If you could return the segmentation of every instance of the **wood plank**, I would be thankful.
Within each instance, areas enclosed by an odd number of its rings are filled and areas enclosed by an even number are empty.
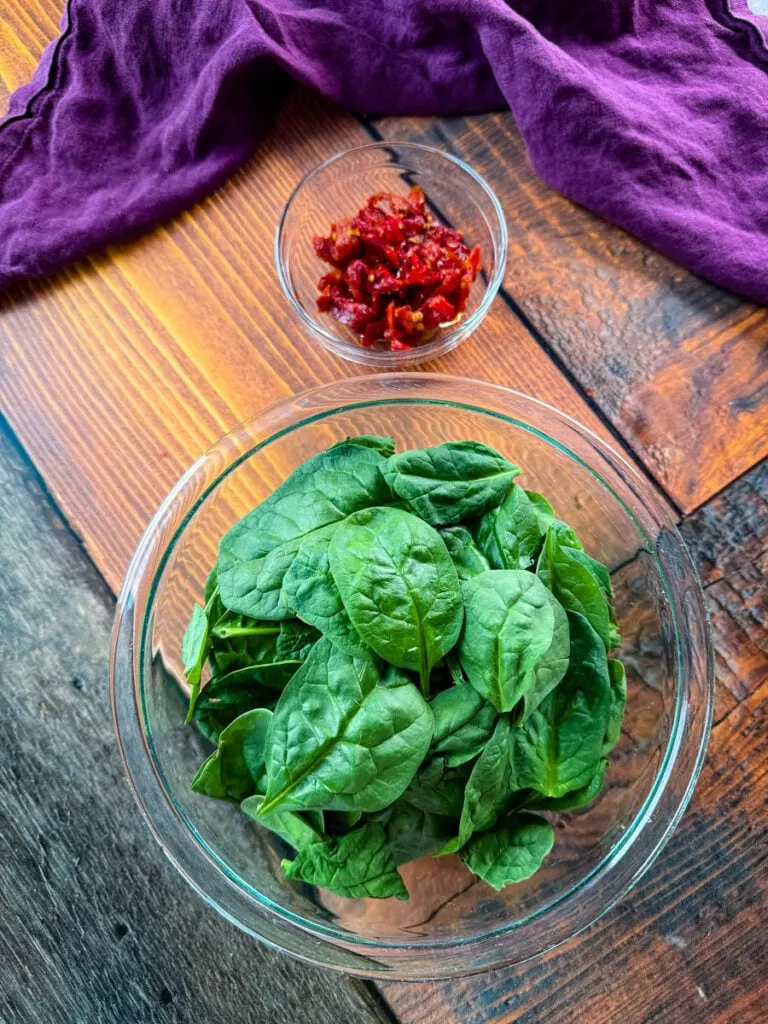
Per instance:
[[[768,807],[764,796],[768,773],[768,503],[768,460],[735,483],[682,524],[682,531],[696,558],[705,585],[718,660],[718,677],[726,700],[718,708],[707,759],[689,811],[657,862],[624,901],[583,935],[533,963],[456,983],[411,987],[385,984],[383,993],[404,1024],[441,1024],[445,1019],[470,1024],[509,1024],[514,1021],[554,1024],[648,1024],[658,1021],[761,1024],[768,1013],[768,981],[764,967],[768,953],[768,931],[763,927],[768,909]]]
[[[113,735],[108,696],[108,654],[114,601],[60,519],[53,513],[30,468],[0,430],[0,617],[0,657],[6,709],[0,720],[0,892],[0,953],[3,981],[0,991],[0,1019],[6,1024],[96,1022],[110,1024],[141,1022],[200,1024],[290,1024],[308,1015],[313,1024],[387,1024],[391,1019],[367,985],[312,968],[271,951],[236,930],[200,901],[171,867],[144,824],[127,785]]]
[[[520,135],[509,112],[464,118],[385,118],[372,123],[387,140],[406,139],[443,147],[468,161],[496,187],[506,212],[510,234],[510,252],[505,287],[511,297],[683,511],[691,511],[765,456],[768,449],[765,426],[768,404],[768,310],[702,280],[547,187],[532,169]]]
[[[141,530],[174,481],[209,445],[243,419],[283,396],[319,383],[360,372],[360,368],[329,355],[301,331],[279,289],[271,257],[273,232],[283,205],[300,176],[334,151],[369,140],[358,123],[309,93],[298,90],[287,103],[272,133],[248,166],[208,201],[142,239],[65,270],[54,279],[20,286],[0,297],[0,407],[33,459],[59,505],[113,588],[117,589]],[[428,368],[510,384],[553,403],[605,435],[605,428],[528,331],[503,303],[497,303],[481,329],[458,350]]]

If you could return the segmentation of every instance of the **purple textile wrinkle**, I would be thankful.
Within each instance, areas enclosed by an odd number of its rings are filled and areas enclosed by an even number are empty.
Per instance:
[[[49,48],[31,84],[16,92],[0,132],[0,285],[52,272],[68,261],[144,230],[208,194],[241,164],[266,131],[291,77],[314,88],[345,107],[369,114],[463,114],[510,106],[538,173],[551,186],[707,278],[768,304],[768,20],[752,0],[584,0],[576,5],[554,0],[356,0],[180,0],[69,0],[61,38]]]

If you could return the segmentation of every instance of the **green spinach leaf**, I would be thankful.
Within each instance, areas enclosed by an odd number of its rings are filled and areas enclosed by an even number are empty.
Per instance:
[[[555,518],[553,509],[549,502],[540,494],[530,490],[526,490],[526,494],[534,507],[538,519],[540,535],[544,538],[549,528],[553,525]]]
[[[444,543],[437,532],[417,517],[401,510],[386,508],[371,508],[350,516],[335,533],[329,549],[330,566],[347,612],[358,634],[379,655],[395,666],[418,672],[423,693],[428,696],[430,669],[455,645],[460,632],[464,612],[458,576]]]
[[[513,790],[510,760],[510,747],[511,727],[508,715],[502,715],[497,721],[493,734],[474,766],[466,786],[459,828],[459,847],[464,846],[475,832],[482,831],[493,826],[509,800]]]
[[[612,639],[611,617],[608,603],[599,582],[588,567],[579,560],[575,551],[560,542],[556,531],[553,527],[547,534],[536,571],[539,577],[567,611],[579,613],[587,619],[608,649]]]
[[[428,449],[413,449],[393,456],[381,466],[382,474],[394,492],[408,503],[410,509],[432,526],[451,525],[479,516],[502,501],[512,481],[522,471],[493,449],[474,440],[445,443]]]
[[[568,668],[570,653],[570,631],[566,612],[551,592],[546,590],[547,596],[553,611],[554,621],[553,637],[550,646],[535,666],[533,683],[524,695],[523,722],[561,681]]]
[[[396,865],[400,865],[434,853],[448,841],[455,832],[455,823],[451,818],[425,811],[409,803],[402,797],[394,805],[385,825],[386,837]]]
[[[190,620],[183,637],[181,651],[185,675],[190,688],[189,705],[185,724],[191,723],[196,703],[200,692],[202,671],[210,646],[210,635],[208,617],[204,607],[195,603]]]
[[[537,509],[524,490],[514,483],[501,505],[486,512],[480,520],[476,529],[477,543],[493,569],[526,570],[534,563],[541,547],[542,540]]]
[[[488,570],[490,566],[486,558],[475,544],[471,534],[465,527],[459,525],[442,528],[439,533],[445,544],[456,568],[460,581],[465,581],[479,574]]]
[[[436,695],[430,703],[434,718],[434,732],[430,754],[434,757],[442,757],[449,768],[461,766],[479,755],[492,733],[497,715],[495,708],[481,697],[476,690],[465,682],[451,687]]]
[[[386,898],[394,896],[401,900],[408,900],[408,893],[399,874],[382,825],[375,822],[369,822],[335,841],[306,845],[292,861],[283,861],[282,867],[287,877],[325,888],[338,895],[355,898]]]
[[[516,788],[532,788],[546,796],[561,797],[588,784],[597,770],[607,726],[610,700],[610,682],[605,648],[597,634],[584,617],[576,613],[569,613],[571,653],[569,667],[564,679],[527,719],[524,725],[513,730],[512,747],[513,776]]]
[[[286,602],[301,619],[317,628],[342,650],[353,656],[365,657],[368,652],[368,648],[350,621],[330,569],[329,555],[330,533],[320,537],[309,537],[301,546],[284,578],[283,587]]]
[[[330,451],[349,445],[357,445],[373,449],[377,451],[385,457],[393,455],[395,451],[395,442],[393,438],[388,436],[365,435],[354,437],[347,437],[345,440],[337,442],[328,449]]]
[[[273,714],[265,709],[256,709],[240,715],[220,733],[217,750],[202,764],[192,784],[193,790],[206,795],[240,802],[255,791],[256,782],[263,773],[267,734]]]
[[[477,576],[464,584],[465,612],[466,620],[459,647],[459,658],[472,686],[500,712],[511,710],[534,683],[536,666],[552,645],[554,633],[554,612],[545,587],[534,574],[518,570],[494,570]]]
[[[627,693],[626,674],[624,666],[620,660],[610,658],[608,662],[608,666],[610,681],[610,695],[608,716],[606,730],[602,750],[604,755],[610,752],[619,742],[626,703]]]
[[[279,620],[291,616],[283,592],[283,580],[304,540],[309,537],[330,533],[348,515],[360,509],[389,502],[393,496],[378,469],[386,460],[379,451],[367,446],[348,442],[321,453],[296,469],[276,491],[230,530],[220,543],[218,579],[222,601],[225,607],[257,619]]]
[[[240,807],[245,814],[259,824],[276,834],[287,843],[298,851],[306,848],[307,846],[325,841],[322,816],[322,812],[313,812],[299,813],[277,809],[266,813],[260,813],[264,799],[263,795],[255,794],[242,801]]]
[[[450,769],[443,758],[433,758],[425,763],[415,776],[403,795],[404,800],[427,813],[456,818],[460,815],[464,799],[464,791],[469,775],[467,766]]]
[[[264,808],[346,810],[377,811],[396,800],[407,787],[428,750],[433,730],[433,714],[415,686],[397,674],[382,681],[373,660],[351,658],[323,637],[280,696],[269,733],[267,766],[269,781]]]
[[[582,788],[568,792],[564,796],[557,798],[546,797],[533,793],[531,797],[525,804],[525,808],[555,812],[565,812],[583,807],[591,803],[601,792],[603,785],[605,770],[609,761],[601,759],[591,780]]]
[[[475,837],[459,854],[467,868],[497,890],[531,877],[539,868],[554,844],[554,830],[546,820],[530,814],[518,814],[501,823],[494,830]]]

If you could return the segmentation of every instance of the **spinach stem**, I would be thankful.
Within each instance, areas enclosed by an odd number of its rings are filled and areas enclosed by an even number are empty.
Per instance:
[[[430,690],[430,671],[426,664],[423,661],[420,667],[420,687],[425,700],[429,700]]]
[[[224,639],[235,637],[270,635],[276,635],[281,632],[279,626],[273,627],[248,627],[222,626],[214,628],[213,633],[217,638]]]

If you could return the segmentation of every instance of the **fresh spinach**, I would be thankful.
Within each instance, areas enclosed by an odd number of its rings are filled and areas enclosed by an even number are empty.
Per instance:
[[[451,838],[455,829],[454,820],[450,817],[425,811],[408,802],[405,798],[400,798],[393,806],[385,824],[386,837],[396,865],[401,865],[436,852]]]
[[[602,790],[605,772],[608,762],[603,758],[598,763],[597,769],[588,783],[579,789],[569,791],[564,796],[557,798],[545,797],[532,791],[531,798],[525,801],[525,808],[555,812],[565,812],[583,807],[591,803],[599,794]]]
[[[500,712],[510,711],[534,683],[536,666],[552,645],[554,633],[554,612],[545,587],[534,574],[519,570],[493,570],[477,576],[464,584],[465,622],[459,649],[461,663],[472,686]]]
[[[379,450],[368,446],[347,442],[318,455],[294,471],[276,491],[230,530],[222,539],[219,551],[218,580],[222,602],[226,608],[258,619],[280,620],[291,615],[283,593],[283,580],[303,542],[310,536],[318,537],[332,532],[343,519],[360,509],[389,502],[393,496],[378,468],[386,461]]]
[[[502,812],[513,791],[510,761],[510,747],[511,727],[508,715],[502,715],[497,722],[492,735],[474,766],[466,786],[459,827],[459,846],[463,847],[474,833],[491,827]]]
[[[513,480],[521,471],[492,448],[474,441],[446,442],[433,448],[411,450],[393,456],[381,465],[381,473],[395,494],[406,501],[411,510],[432,526],[453,525],[479,516],[502,501]]]
[[[547,499],[514,483],[519,468],[478,442],[454,442],[396,455],[393,438],[366,436],[342,440],[295,470],[277,490],[222,538],[217,562],[205,583],[205,606],[195,605],[181,648],[190,696],[189,717],[215,748],[191,782],[196,793],[232,803],[297,851],[283,866],[286,876],[348,897],[408,898],[396,867],[423,856],[455,853],[485,882],[498,889],[530,877],[553,846],[552,827],[528,812],[562,813],[586,806],[601,793],[609,753],[620,737],[627,691],[624,667],[607,652],[620,644],[609,571],[586,552],[572,527],[557,518]]]
[[[520,882],[532,876],[552,849],[554,842],[554,829],[546,820],[530,814],[516,814],[489,832],[477,836],[460,852],[461,859],[467,868],[496,890],[502,890],[506,885]]]
[[[303,847],[293,861],[283,861],[282,866],[286,877],[326,888],[338,895],[355,898],[371,897],[386,898],[394,896],[400,900],[408,900],[408,894],[399,872],[382,824],[370,822],[336,840],[310,844]]]
[[[464,683],[453,686],[436,695],[430,704],[434,717],[434,733],[430,752],[433,757],[442,757],[448,769],[458,767],[473,759],[480,754],[492,733],[497,715],[495,708],[481,697],[475,689]]]
[[[460,815],[463,804],[465,787],[470,773],[466,766],[452,769],[448,767],[444,758],[437,757],[426,762],[415,776],[403,795],[403,800],[427,813],[456,818]]]
[[[443,527],[439,532],[446,546],[456,568],[460,581],[465,581],[491,568],[487,559],[475,544],[471,533],[463,526]]]
[[[547,595],[553,614],[554,621],[552,641],[547,650],[535,666],[533,683],[523,696],[523,722],[560,682],[567,671],[570,655],[570,632],[567,614],[555,597],[547,590]]]
[[[610,683],[607,657],[601,640],[584,616],[569,612],[570,640],[570,663],[564,679],[527,719],[524,725],[513,730],[511,753],[514,781],[517,788],[531,788],[546,796],[559,797],[588,784],[597,769],[607,728],[610,698]]]
[[[539,516],[536,507],[523,489],[513,483],[501,505],[486,512],[480,520],[476,529],[477,544],[493,569],[502,570],[528,569],[535,561],[542,544],[542,536],[539,525]]]
[[[263,795],[255,794],[242,801],[240,807],[246,815],[276,834],[287,843],[298,851],[306,848],[307,846],[325,841],[322,812],[309,812],[301,813],[276,809],[267,813],[261,813],[261,807],[264,801]]]
[[[608,663],[610,682],[610,694],[608,715],[606,729],[602,749],[602,755],[608,754],[619,742],[622,722],[624,717],[627,695],[626,672],[623,663],[617,659],[609,658]]]
[[[352,656],[366,656],[368,648],[354,627],[346,611],[330,569],[329,555],[330,533],[320,537],[309,537],[301,546],[283,580],[283,590],[287,604],[301,619],[317,628],[337,646]]]
[[[538,576],[567,611],[578,613],[585,617],[603,641],[607,650],[611,646],[612,636],[611,616],[608,602],[599,582],[590,568],[582,563],[573,549],[562,544],[555,528],[549,528],[536,570]]]
[[[430,670],[454,645],[461,629],[464,612],[458,576],[445,545],[437,531],[411,513],[391,508],[372,508],[352,515],[336,530],[329,549],[330,567],[351,622],[364,641],[380,656],[394,666],[418,672],[423,695],[428,696]]]
[[[269,781],[263,812],[281,805],[282,809],[380,810],[399,797],[413,778],[429,747],[433,731],[433,714],[416,687],[402,676],[389,677],[384,683],[373,660],[351,658],[323,637],[284,690],[277,705],[268,736],[267,772]]]

